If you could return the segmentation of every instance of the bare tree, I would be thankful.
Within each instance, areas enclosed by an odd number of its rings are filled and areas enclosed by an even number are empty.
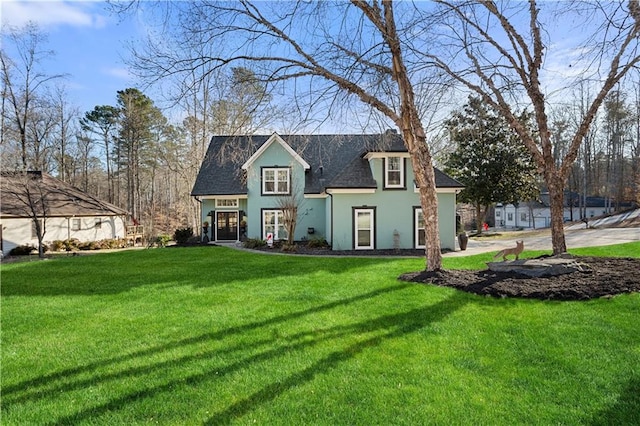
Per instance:
[[[554,254],[565,252],[566,246],[563,224],[563,194],[565,183],[578,154],[580,146],[606,96],[625,75],[640,64],[638,45],[640,27],[631,14],[637,5],[631,0],[628,8],[617,2],[562,2],[558,3],[516,2],[471,1],[459,2],[436,0],[441,8],[437,24],[442,32],[442,50],[429,52],[426,56],[445,72],[501,112],[532,154],[543,176],[550,195],[551,207],[552,244]],[[547,92],[544,79],[558,77],[545,68],[545,59],[549,57],[554,46],[551,39],[553,33],[552,22],[560,16],[567,22],[565,14],[580,15],[585,25],[573,32],[586,35],[585,43],[576,47],[576,52],[581,46],[584,56],[576,58],[576,62],[566,64],[566,68],[585,66],[578,78],[587,80],[594,89],[595,95],[571,138],[559,163],[554,160],[554,143],[550,127]],[[533,107],[535,128],[533,132],[518,119],[519,103]]]
[[[328,111],[343,100],[357,99],[398,127],[411,158],[425,218],[427,270],[441,270],[442,260],[438,224],[438,207],[432,158],[415,93],[417,82],[426,81],[424,65],[405,60],[405,52],[411,51],[406,45],[412,41],[411,30],[414,26],[414,5],[386,0],[339,2],[252,2],[243,0],[234,2],[201,1],[176,3],[173,7],[180,7],[182,20],[176,27],[183,31],[174,33],[182,43],[155,43],[140,51],[133,51],[136,58],[133,64],[139,75],[152,81],[194,71],[206,64],[211,69],[229,66],[241,66],[253,70],[257,79],[270,86],[292,91],[295,104],[308,111],[323,109]],[[204,57],[191,54],[190,41],[201,43],[204,35],[207,42],[221,47],[215,55]],[[396,13],[396,6],[403,10]],[[170,48],[179,45],[179,50]]]
[[[19,217],[29,217],[32,221],[32,225],[38,240],[38,249],[39,257],[44,257],[44,237],[46,233],[46,220],[49,215],[49,206],[52,194],[48,186],[42,184],[42,172],[22,171],[9,172],[3,171],[0,183],[2,186],[2,191],[5,195],[2,201],[6,210],[11,211]]]
[[[8,121],[3,117],[3,144],[8,143],[5,132],[11,125],[17,134],[16,141],[19,146],[21,168],[25,169],[38,166],[29,163],[32,159],[30,153],[33,141],[29,134],[30,130],[33,136],[37,137],[42,127],[36,122],[35,111],[38,107],[36,101],[48,83],[63,76],[61,75],[49,75],[39,68],[41,61],[50,56],[54,53],[43,48],[47,40],[46,36],[35,23],[28,23],[21,29],[11,28],[7,38],[16,53],[13,59],[4,47],[0,52],[0,61],[3,84],[3,111],[8,117]],[[40,115],[41,119],[46,121],[47,117]]]

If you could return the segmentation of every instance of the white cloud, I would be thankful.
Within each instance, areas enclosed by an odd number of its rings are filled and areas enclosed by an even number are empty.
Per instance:
[[[8,25],[19,28],[31,20],[44,28],[48,28],[63,25],[68,25],[82,27],[101,28],[106,25],[106,17],[92,11],[95,5],[101,4],[96,2],[84,1],[80,2],[56,1],[47,1],[9,0],[2,0],[0,7],[0,14],[2,18],[2,27]]]
[[[126,80],[133,80],[133,77],[127,68],[119,67],[113,67],[111,68],[103,69],[102,72],[107,75],[121,79]]]

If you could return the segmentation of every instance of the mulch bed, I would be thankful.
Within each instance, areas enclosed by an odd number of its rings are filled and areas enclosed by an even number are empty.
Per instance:
[[[431,272],[423,271],[403,274],[399,279],[406,281],[454,288],[476,294],[497,297],[512,297],[529,298],[545,300],[586,300],[594,298],[611,297],[620,294],[634,292],[640,292],[640,259],[624,258],[577,257],[576,259],[590,267],[591,272],[575,272],[558,276],[534,278],[512,273],[500,273],[487,270],[477,271],[455,270],[446,270]]]

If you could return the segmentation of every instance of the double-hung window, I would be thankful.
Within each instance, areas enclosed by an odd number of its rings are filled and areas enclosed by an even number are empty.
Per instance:
[[[384,162],[385,166],[385,188],[405,188],[404,178],[405,180],[404,171],[404,159],[400,157],[387,157]]]
[[[272,194],[273,195],[290,194],[290,168],[262,168],[262,193],[266,195]]]

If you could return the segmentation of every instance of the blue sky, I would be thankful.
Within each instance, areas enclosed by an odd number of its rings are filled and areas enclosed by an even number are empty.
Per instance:
[[[49,38],[46,47],[54,51],[56,55],[44,65],[46,74],[68,74],[66,78],[60,81],[66,88],[70,102],[78,106],[82,114],[97,105],[114,105],[116,101],[116,91],[135,86],[135,81],[129,73],[123,60],[127,55],[126,43],[141,37],[145,27],[131,18],[124,20],[110,13],[103,1],[47,1],[3,0],[0,3],[0,14],[4,31],[7,25],[20,27],[30,20],[36,22]]]

